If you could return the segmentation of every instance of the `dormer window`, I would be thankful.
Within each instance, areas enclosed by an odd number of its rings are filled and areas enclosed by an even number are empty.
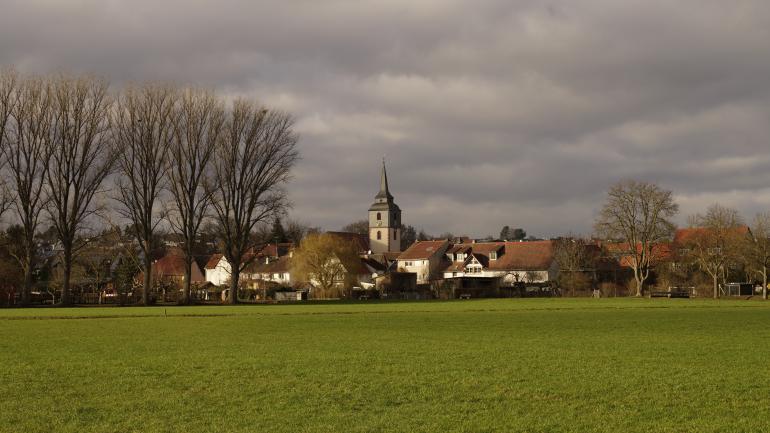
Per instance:
[[[456,257],[456,261],[463,261],[465,258],[465,254],[463,253],[457,253]]]
[[[489,259],[492,260],[497,260],[497,253],[496,251],[492,251],[491,253],[490,251]]]

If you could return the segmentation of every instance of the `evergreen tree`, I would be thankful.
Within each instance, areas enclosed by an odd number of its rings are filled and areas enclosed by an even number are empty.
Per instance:
[[[500,233],[500,239],[503,240],[508,240],[512,238],[512,233],[510,227],[506,224],[502,229]]]
[[[283,226],[280,220],[277,216],[274,221],[272,230],[269,242],[282,243],[288,242],[288,238],[285,231]]]

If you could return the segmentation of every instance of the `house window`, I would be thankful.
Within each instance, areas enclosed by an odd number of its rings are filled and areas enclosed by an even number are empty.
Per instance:
[[[381,219],[381,214],[379,211],[377,214],[377,220],[380,221]]]
[[[497,252],[495,251],[491,251],[490,254],[489,259],[492,260],[496,260],[497,258]]]
[[[381,231],[377,231],[377,240],[381,240]]]
[[[397,231],[394,231],[393,238],[393,240],[397,240]]]
[[[457,261],[461,261],[465,259],[465,254],[463,253],[459,253],[455,256],[457,256]]]

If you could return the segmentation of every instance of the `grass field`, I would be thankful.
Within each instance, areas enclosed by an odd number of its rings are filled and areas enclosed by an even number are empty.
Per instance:
[[[444,302],[344,303],[263,306],[164,308],[105,308],[0,310],[0,432],[502,432],[530,431],[619,432],[745,432],[770,431],[770,302],[624,299],[515,299]]]

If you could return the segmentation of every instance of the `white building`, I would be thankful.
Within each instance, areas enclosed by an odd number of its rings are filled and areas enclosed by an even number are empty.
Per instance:
[[[232,269],[230,264],[222,254],[213,254],[205,266],[205,280],[217,286],[227,284],[230,280]]]
[[[398,257],[397,262],[397,270],[401,272],[416,273],[416,284],[426,284],[433,280],[441,277],[442,265],[445,265],[444,256],[450,244],[448,240],[440,240],[438,241],[420,241],[415,243]]]

